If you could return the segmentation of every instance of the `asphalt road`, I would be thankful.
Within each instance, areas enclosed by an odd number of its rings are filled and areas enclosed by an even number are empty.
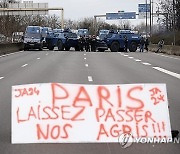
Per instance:
[[[171,153],[176,154],[180,154],[180,145],[171,143],[167,144],[133,144],[131,147],[124,149],[117,143],[109,144],[110,143],[102,144],[89,144],[85,143],[79,144],[11,144],[11,86],[20,84],[43,83],[57,82],[62,83],[89,84],[120,84],[143,83],[166,83],[167,87],[170,110],[170,117],[172,129],[180,130],[180,61],[180,57],[163,55],[164,54],[144,53],[114,53],[108,52],[102,53],[63,51],[27,51],[25,52],[20,52],[3,57],[0,57],[0,153],[3,154],[73,154],[71,153],[80,154],[108,154],[131,153],[160,153],[167,154]]]

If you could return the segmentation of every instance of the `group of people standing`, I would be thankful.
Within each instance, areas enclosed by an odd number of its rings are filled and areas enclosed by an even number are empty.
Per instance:
[[[97,42],[96,37],[95,35],[91,36],[80,36],[79,40],[78,41],[79,50],[81,51],[85,51],[84,50],[88,52],[92,51],[96,51],[96,40]]]
[[[147,52],[148,50],[149,41],[148,38],[145,38],[141,37],[140,42],[140,52],[144,52],[144,48]]]

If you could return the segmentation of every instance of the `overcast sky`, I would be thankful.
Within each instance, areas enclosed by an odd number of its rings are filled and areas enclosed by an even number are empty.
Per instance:
[[[146,0],[32,0],[35,2],[48,3],[49,5],[49,7],[63,7],[65,11],[64,17],[66,18],[64,19],[69,19],[76,20],[81,19],[85,17],[93,17],[94,15],[105,14],[108,12],[108,13],[121,11],[130,12],[137,12],[138,14],[138,4],[141,3],[145,3]],[[135,24],[139,23],[145,20],[139,20],[135,19],[137,20],[131,20],[132,22],[130,23]],[[159,0],[155,0],[153,1],[157,1]],[[155,4],[154,7],[156,7]]]

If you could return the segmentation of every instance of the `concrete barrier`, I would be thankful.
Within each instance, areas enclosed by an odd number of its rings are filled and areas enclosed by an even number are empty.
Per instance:
[[[22,50],[23,50],[23,43],[2,43],[4,44],[0,44],[0,55],[11,53],[16,52]]]
[[[162,52],[167,54],[180,56],[180,46],[165,45],[164,45],[162,49]],[[149,45],[149,50],[153,52],[157,51],[158,47],[158,45],[156,44],[153,44]]]

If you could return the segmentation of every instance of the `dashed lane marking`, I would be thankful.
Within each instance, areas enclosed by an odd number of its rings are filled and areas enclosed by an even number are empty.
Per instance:
[[[4,57],[15,54],[25,52],[23,51],[18,51],[20,52],[16,52],[8,54],[7,54],[0,56],[0,58],[3,57]]]
[[[129,59],[133,59],[135,57],[128,57]]]
[[[20,67],[25,67],[29,64],[25,64]]]
[[[88,67],[88,64],[85,64],[86,67]]]
[[[156,53],[152,53],[163,57],[174,59],[176,60],[180,60],[180,58],[173,57],[161,54]]]
[[[92,76],[88,76],[88,81],[91,82],[93,81]]]
[[[133,59],[137,62],[141,62],[143,60],[137,59]]]
[[[37,60],[40,60],[40,58],[37,58]]]
[[[177,78],[180,79],[180,74],[173,72],[167,70],[159,67],[152,67],[152,68],[164,73],[165,73],[172,76]]]
[[[0,81],[2,79],[4,79],[4,77],[0,77]]]
[[[146,62],[142,62],[143,65],[147,65],[150,66],[151,64]]]

